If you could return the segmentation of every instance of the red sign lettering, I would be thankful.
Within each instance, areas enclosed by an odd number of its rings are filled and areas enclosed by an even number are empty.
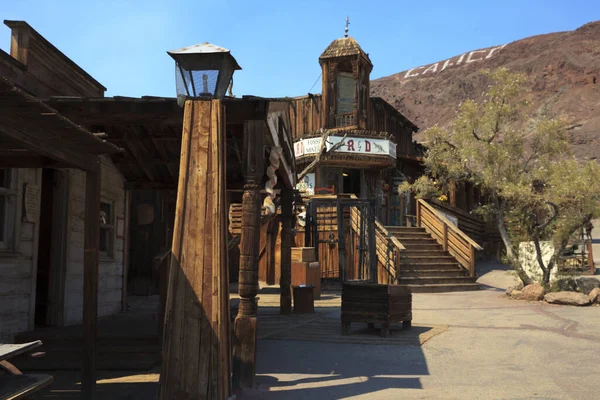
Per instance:
[[[348,140],[347,143],[347,147],[348,151],[355,151],[354,146],[354,140]]]

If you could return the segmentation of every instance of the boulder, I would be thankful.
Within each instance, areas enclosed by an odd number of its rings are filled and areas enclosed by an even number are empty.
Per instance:
[[[582,293],[565,291],[558,292],[548,293],[543,297],[548,303],[565,305],[584,306],[590,304],[590,300],[589,296]]]
[[[563,279],[559,279],[553,283],[553,287],[554,287],[559,291],[576,291],[577,287],[577,284],[574,278],[564,278]]]
[[[535,301],[539,301],[544,299],[545,290],[538,282],[525,286],[522,291],[517,294],[512,294],[512,297],[519,300]]]
[[[600,304],[600,288],[595,288],[589,293],[588,297],[589,295],[590,302]]]
[[[585,294],[589,294],[593,289],[600,288],[600,280],[593,278],[586,278],[582,277],[575,280],[577,291],[578,291]]]

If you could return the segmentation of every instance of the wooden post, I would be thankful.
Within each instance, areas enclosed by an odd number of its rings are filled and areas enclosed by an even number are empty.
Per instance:
[[[125,206],[124,233],[124,239],[123,249],[124,253],[123,260],[122,292],[122,305],[121,309],[123,312],[127,311],[127,291],[128,277],[129,259],[130,251],[129,253],[130,235],[130,221],[131,217],[130,212],[131,194],[131,190],[125,190]]]
[[[448,250],[448,227],[446,223],[442,222],[443,226],[443,250]]]
[[[450,180],[449,185],[449,200],[450,206],[455,207],[456,207],[456,181],[454,180]]]
[[[416,203],[416,226],[419,227],[421,226],[421,207],[420,200],[417,200]]]
[[[471,244],[470,249],[470,255],[469,272],[471,277],[473,277],[475,276],[475,272],[476,254],[475,249]]]
[[[252,387],[254,382],[256,359],[257,303],[256,297],[258,290],[258,260],[260,241],[260,226],[261,206],[260,185],[264,171],[264,147],[265,121],[246,121],[244,125],[244,132],[243,171],[245,182],[242,203],[242,220],[240,246],[240,258],[238,291],[241,298],[237,316],[234,323],[233,376],[233,383],[235,387]]]
[[[291,249],[293,245],[293,234],[292,230],[293,218],[293,201],[294,195],[291,189],[282,190],[281,196],[282,218],[281,248],[280,263],[281,268],[280,279],[280,314],[290,314],[292,308],[291,293],[290,289],[291,281]]]
[[[160,399],[213,399],[224,400],[231,394],[230,371],[229,288],[227,254],[227,222],[225,194],[226,179],[225,164],[225,118],[220,100],[195,100],[185,102],[178,188],[164,330],[162,368],[160,379]]]
[[[99,271],[100,190],[100,182],[99,159],[98,164],[98,171],[86,172],[85,212],[84,241],[83,313],[83,329],[82,382],[81,399],[95,399],[97,345],[96,344],[97,332],[97,315]]]

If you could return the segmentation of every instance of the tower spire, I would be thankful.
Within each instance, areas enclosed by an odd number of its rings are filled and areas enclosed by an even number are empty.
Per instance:
[[[346,38],[348,37],[349,25],[350,23],[348,15],[346,18],[345,32],[344,37]]]

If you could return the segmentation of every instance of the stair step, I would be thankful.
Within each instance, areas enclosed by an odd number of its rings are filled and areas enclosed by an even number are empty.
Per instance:
[[[417,239],[430,239],[432,238],[430,234],[426,232],[394,232],[393,235],[398,239],[401,241],[404,239],[414,238]]]
[[[431,256],[440,257],[444,257],[451,256],[448,251],[441,249],[409,249],[407,248],[404,253],[405,256],[412,257]]]
[[[384,227],[390,232],[425,232],[425,228],[419,227],[401,227],[388,226]]]
[[[474,283],[477,279],[472,277],[466,276],[454,277],[438,276],[416,277],[405,277],[401,276],[398,280],[398,283],[402,285],[409,284],[413,284],[417,285],[424,284],[443,284]]]
[[[456,261],[434,262],[410,262],[406,260],[408,259],[403,259],[401,264],[401,268],[423,268],[427,269],[436,268],[461,268]]]
[[[408,255],[402,260],[409,264],[422,263],[457,263],[456,259],[452,256],[449,255],[445,256],[441,256],[433,255],[429,256],[421,255]]]
[[[443,293],[450,292],[471,291],[480,290],[481,288],[479,284],[475,283],[467,283],[453,284],[443,283],[441,284],[431,284],[417,285],[411,284],[407,285],[413,293]]]
[[[434,239],[430,237],[396,237],[402,244],[434,244],[439,245],[439,243]]]
[[[436,243],[427,243],[413,242],[409,242],[403,241],[405,242],[401,242],[407,250],[442,250],[442,246]]]
[[[465,277],[465,271],[461,269],[401,269],[400,272],[400,278],[407,277],[433,277],[437,276],[450,277]]]

